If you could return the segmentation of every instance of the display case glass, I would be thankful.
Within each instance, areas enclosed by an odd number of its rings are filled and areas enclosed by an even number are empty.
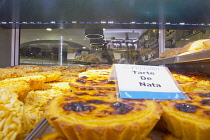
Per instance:
[[[0,68],[6,68],[1,71],[4,77],[4,74],[15,81],[7,82],[11,87],[15,86],[14,91],[22,93],[22,85],[24,85],[23,90],[27,97],[20,105],[24,104],[27,121],[25,124],[18,126],[25,128],[24,137],[28,135],[27,139],[31,139],[40,138],[43,134],[44,129],[49,126],[47,120],[43,119],[44,105],[50,100],[59,94],[65,94],[73,89],[69,84],[74,78],[78,78],[79,74],[84,72],[94,64],[111,64],[127,64],[142,65],[165,66],[172,72],[186,71],[190,75],[203,76],[196,84],[194,79],[189,79],[192,81],[178,81],[180,85],[184,87],[186,91],[195,92],[190,90],[199,87],[198,90],[204,92],[208,92],[207,96],[208,100],[204,106],[208,106],[209,104],[210,47],[210,20],[209,16],[210,10],[210,0],[178,1],[171,0],[163,1],[149,0],[145,1],[135,0],[108,0],[104,1],[90,0],[82,0],[78,1],[68,0],[54,0],[50,1],[44,0],[1,0],[0,5]],[[19,77],[32,75],[38,73],[40,78],[30,78],[18,80]],[[24,73],[28,65],[32,65],[33,72]],[[180,126],[175,128],[185,128],[184,123],[177,119],[176,121],[180,121]],[[36,88],[29,87],[34,85],[33,81],[40,82]],[[210,115],[209,108],[203,112],[205,113],[204,117]],[[130,107],[123,104],[122,107],[129,107],[125,109],[126,113]],[[209,133],[209,118],[207,126],[200,129],[207,128]],[[138,126],[135,125],[131,131],[135,131]],[[50,81],[44,81],[43,75]],[[12,73],[4,71],[13,69]],[[199,104],[198,109],[204,107]],[[184,132],[189,129],[187,125]],[[80,89],[85,89],[83,84]],[[79,80],[80,84],[85,81]],[[196,125],[196,129],[201,125]],[[192,44],[196,43],[195,48]],[[89,86],[86,90],[93,87]],[[83,96],[84,92],[79,94]],[[64,84],[65,88],[60,85]],[[137,111],[141,111],[140,107]],[[14,129],[12,125],[10,129]],[[79,131],[81,127],[77,127]],[[98,96],[98,93],[93,95]],[[102,82],[107,81],[103,79]],[[51,118],[52,120],[57,118]],[[41,123],[37,126],[40,121]],[[201,120],[204,118],[195,121]]]

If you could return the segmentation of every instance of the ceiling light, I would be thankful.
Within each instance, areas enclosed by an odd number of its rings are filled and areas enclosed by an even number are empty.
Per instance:
[[[103,29],[85,29],[85,37],[90,38],[103,38],[104,37],[103,34]]]
[[[102,24],[105,24],[107,22],[105,21],[101,21]]]
[[[48,31],[52,31],[52,29],[50,28],[45,29]]]

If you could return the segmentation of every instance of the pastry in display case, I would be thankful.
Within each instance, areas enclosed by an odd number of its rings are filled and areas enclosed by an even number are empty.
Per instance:
[[[79,61],[82,62],[86,62],[99,63],[100,61],[99,57],[95,56],[97,55],[91,54],[90,54],[86,51],[82,51],[81,55],[79,55],[75,56],[74,60],[75,62]]]
[[[209,8],[210,2],[206,0],[199,2],[193,1],[188,2],[164,1],[144,1],[135,0],[131,1],[115,1],[109,0],[102,2],[91,0],[82,2],[67,0],[47,3],[32,1],[25,3],[20,0],[15,1],[1,1],[0,16],[0,61],[0,139],[5,140],[105,140],[202,140],[208,140],[210,136],[210,62],[210,55]],[[121,99],[117,89],[117,80],[109,80],[113,64],[119,63],[122,58],[127,64],[164,66],[168,68],[174,78],[176,84],[181,87],[186,99],[172,100],[139,99]],[[100,29],[101,33],[88,37],[86,33],[88,29]],[[95,39],[104,42],[101,44],[93,44]],[[197,10],[186,10],[186,7]]]
[[[210,49],[210,40],[208,39],[201,39],[203,40],[199,40],[192,42],[191,42],[187,44],[183,47],[181,48],[177,48],[173,50],[169,51],[166,51],[160,54],[160,58],[164,58],[177,56],[190,54],[203,51],[208,50]]]
[[[105,139],[103,140],[112,139],[142,139],[146,137],[159,119],[162,112],[160,106],[156,102],[147,100],[136,101],[126,100],[122,100],[115,98],[106,98],[106,96],[92,96],[88,95],[88,91],[86,91],[87,95],[80,95],[75,96],[72,93],[59,96],[55,98],[49,102],[45,109],[45,115],[47,119],[50,123],[56,130],[58,132],[64,135],[68,139],[82,139],[86,140],[93,139]]]
[[[181,100],[156,101],[154,100],[132,100],[119,98],[115,88],[115,81],[109,81],[108,78],[113,65],[103,64],[94,64],[88,67],[86,66],[19,66],[1,69],[7,69],[8,73],[0,82],[1,83],[8,81],[13,84],[1,87],[1,95],[0,102],[2,106],[1,114],[1,138],[13,138],[24,139],[35,128],[34,134],[39,130],[35,129],[41,120],[45,117],[54,128],[56,132],[45,137],[55,137],[71,139],[77,139],[85,137],[89,139],[95,138],[108,139],[111,137],[128,139],[129,134],[133,133],[132,137],[138,139],[146,138],[152,131],[159,128],[154,126],[158,123],[162,122],[162,126],[171,136],[181,139],[205,139],[209,137],[208,132],[210,128],[209,119],[209,93],[210,77],[206,74],[198,72],[179,71],[172,71],[172,74],[184,91],[189,97],[189,99]],[[9,71],[16,72],[26,69],[32,71],[33,67],[36,71],[31,73],[28,71],[24,74],[12,77]],[[22,81],[25,83],[27,91],[17,83],[24,85]],[[40,80],[34,80],[33,76],[37,76]],[[59,80],[63,75],[67,80],[63,78]],[[15,110],[11,115],[11,110]],[[25,96],[22,96],[23,92]],[[59,71],[59,76],[57,75]]]
[[[2,76],[2,80],[0,82],[1,96],[0,100],[1,106],[1,120],[0,139],[24,139],[37,125],[44,117],[44,106],[47,102],[49,100],[58,95],[66,93],[71,91],[68,81],[74,75],[78,76],[78,72],[83,72],[88,68],[81,66],[51,66],[53,67],[45,66],[23,65],[13,66],[15,67],[1,68],[0,70],[5,72]],[[61,79],[59,81],[60,76],[66,77]],[[71,73],[71,75],[67,75],[66,73]],[[68,77],[68,80],[65,80],[65,78]],[[75,74],[72,73],[75,71]]]

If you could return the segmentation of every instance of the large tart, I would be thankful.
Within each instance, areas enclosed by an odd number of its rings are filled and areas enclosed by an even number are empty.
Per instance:
[[[158,105],[155,101],[145,100],[125,100],[114,98],[107,98],[98,94],[95,96],[87,94],[71,93],[58,96],[48,102],[45,109],[45,115],[50,124],[56,129],[56,131],[63,135],[70,140],[126,140],[130,139],[135,140],[142,140],[147,136],[159,119],[162,113],[159,103]]]

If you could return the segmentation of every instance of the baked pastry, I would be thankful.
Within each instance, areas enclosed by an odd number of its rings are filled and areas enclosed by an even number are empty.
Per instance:
[[[90,67],[86,70],[111,70],[112,66],[113,65],[105,64],[94,64],[90,65]]]
[[[1,80],[3,80],[9,78],[14,78],[22,76],[24,73],[23,71],[9,68],[0,68],[0,74],[1,72],[0,79]]]
[[[64,94],[59,90],[51,89],[44,89],[46,90],[42,90],[30,91],[24,101],[24,119],[22,132],[25,138],[29,133],[31,132],[44,117],[44,107],[47,103],[49,100],[58,95]]]
[[[209,121],[210,115],[210,99],[204,99],[202,100],[183,100],[169,101],[165,101],[161,103],[163,109],[163,113],[162,118],[167,129],[169,131],[175,136],[183,140],[204,140],[209,139],[210,135],[210,119]]]
[[[174,50],[167,51],[160,54],[160,58],[173,57],[171,56],[179,55],[183,55],[199,52],[205,50],[206,50],[210,49],[210,39],[202,39],[200,40],[195,41],[191,42],[190,42],[183,47],[182,48],[178,48]]]
[[[85,77],[83,76],[88,77],[92,77],[93,79],[93,77],[97,79],[98,78],[107,78],[108,79],[110,75],[111,71],[109,70],[90,70],[83,72],[79,73],[79,77]]]
[[[16,65],[18,66],[10,67],[10,69],[14,69],[18,70],[23,71],[26,73],[30,73],[37,72],[41,71],[41,67],[34,65]]]
[[[39,139],[35,139],[38,140],[67,140],[64,136],[57,132],[51,132],[53,133],[49,133],[45,135]],[[152,137],[148,136],[144,139],[142,140],[153,140]],[[169,140],[168,138],[167,140]],[[172,140],[171,138],[170,140]]]
[[[57,132],[51,132],[53,133],[49,133],[45,135],[39,139],[35,139],[38,140],[68,140],[66,138],[59,133]]]
[[[42,86],[40,90],[47,90],[52,89],[59,90],[64,93],[70,92],[71,91],[71,87],[70,87],[68,82],[49,82],[51,83],[46,83]]]
[[[44,86],[44,83],[46,79],[44,76],[26,76],[28,77],[23,77],[7,79],[0,81],[0,88],[4,88],[9,89],[18,94],[18,99],[22,101],[27,95],[30,90],[34,90],[40,88],[43,84]]]
[[[72,89],[72,91],[81,90],[115,90],[115,82],[114,80],[110,80],[107,78],[102,77],[102,78],[89,77],[83,76],[84,77],[72,79],[69,83]]]
[[[176,49],[163,52],[160,54],[160,58],[164,58],[171,57],[178,55],[181,48],[176,48]]]
[[[204,39],[200,40],[196,40],[198,41],[191,42],[184,46],[179,52],[180,55],[188,54],[200,51],[202,51],[204,45],[203,42],[209,40],[207,39]]]
[[[204,46],[203,45],[203,50],[209,50],[210,48],[210,39],[207,40],[203,42]]]
[[[186,140],[198,140],[209,139],[210,135],[209,133],[210,129],[210,119],[209,121],[210,115],[210,87],[209,85],[210,81],[209,77],[205,74],[196,72],[186,72],[174,73],[173,71],[173,75],[188,96],[191,100],[174,100],[161,102],[161,103],[163,110],[163,114],[161,118],[162,126],[165,126],[167,130],[171,132],[173,135],[179,139]]]
[[[25,78],[27,76],[44,76],[46,78],[45,82],[49,82],[57,80],[61,75],[62,73],[59,71],[47,71],[43,72],[39,72],[29,73],[24,74]]]
[[[86,96],[75,96],[71,93],[58,96],[53,99],[49,101],[45,108],[45,116],[49,123],[54,127],[56,131],[63,135],[70,140],[98,140],[96,139],[105,140],[113,139],[116,140],[128,140],[126,139],[140,140],[144,139],[149,133],[159,119],[162,113],[162,111],[159,104],[154,101],[146,100],[123,100],[115,98],[115,99],[98,96],[97,97],[85,95]]]
[[[18,95],[15,93],[7,89],[0,89],[0,139],[3,140],[11,140],[22,139],[22,127],[23,115],[24,111],[23,108],[23,104],[22,102],[18,100]]]

